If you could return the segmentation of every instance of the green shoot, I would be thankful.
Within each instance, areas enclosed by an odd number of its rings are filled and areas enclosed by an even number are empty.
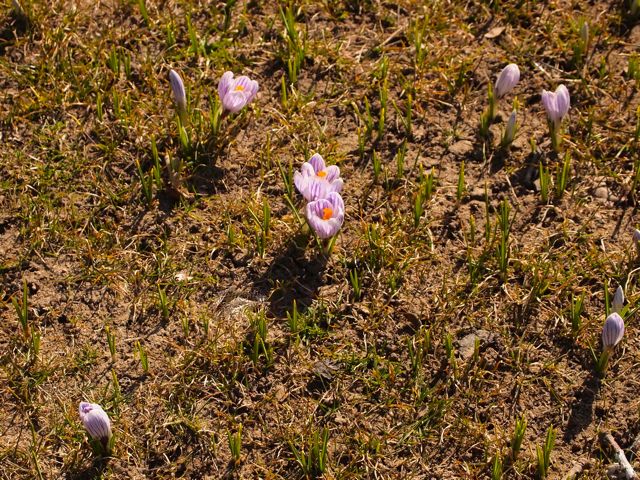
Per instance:
[[[307,453],[302,450],[298,450],[294,444],[290,440],[289,445],[294,457],[306,478],[317,478],[326,471],[328,455],[328,440],[329,434],[328,429],[323,428],[321,432],[314,432],[309,443]]]
[[[511,442],[511,459],[513,463],[516,460],[520,451],[527,425],[527,421],[524,415],[516,420],[514,432]]]
[[[23,280],[22,298],[21,302],[14,297],[12,297],[12,302],[17,315],[20,326],[21,326],[23,335],[25,339],[29,339],[30,334],[28,308],[28,294],[29,292],[26,280]]]
[[[460,202],[466,190],[465,179],[465,166],[464,161],[462,161],[460,167],[458,178],[456,194],[456,198],[458,202]]]
[[[228,443],[234,467],[236,467],[240,464],[241,460],[242,436],[242,424],[239,424],[237,431],[233,432],[229,431],[228,434]]]
[[[537,471],[539,479],[545,479],[547,475],[550,464],[550,458],[551,452],[554,446],[556,433],[553,427],[554,426],[550,426],[547,433],[544,445],[536,447],[537,459],[537,464],[538,468]]]
[[[107,339],[108,346],[110,353],[112,361],[115,361],[116,353],[116,343],[115,334],[110,331],[109,325],[105,326],[105,332]]]

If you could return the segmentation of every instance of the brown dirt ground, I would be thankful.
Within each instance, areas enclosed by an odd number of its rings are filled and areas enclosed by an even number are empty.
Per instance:
[[[604,315],[603,282],[625,282],[630,306],[638,298],[637,265],[630,238],[639,217],[631,197],[633,166],[639,152],[632,138],[639,103],[637,87],[625,75],[629,55],[639,49],[640,27],[622,19],[621,2],[527,2],[493,11],[488,2],[361,2],[362,10],[350,11],[343,2],[306,2],[297,22],[307,28],[309,49],[297,87],[301,106],[285,110],[280,103],[281,63],[276,56],[282,26],[274,6],[265,2],[241,2],[232,27],[241,32],[226,54],[215,51],[209,60],[184,55],[190,46],[184,20],[186,10],[203,38],[215,43],[220,16],[210,4],[168,1],[148,6],[159,26],[173,20],[179,33],[176,52],[165,48],[161,26],[149,32],[133,4],[98,2],[57,3],[50,10],[34,2],[38,26],[2,43],[0,181],[1,361],[0,386],[0,478],[54,478],[303,478],[288,443],[303,445],[314,430],[329,428],[329,467],[323,478],[488,479],[495,452],[506,455],[516,419],[525,414],[528,425],[520,459],[503,478],[535,478],[535,451],[551,424],[558,430],[549,478],[563,478],[576,462],[587,462],[580,478],[602,478],[611,455],[599,442],[598,433],[609,430],[625,448],[640,434],[637,318],[627,317],[627,333],[605,380],[595,378],[589,344],[596,348]],[[149,139],[154,134],[161,152],[178,152],[165,76],[167,64],[180,69],[192,90],[192,103],[203,110],[221,72],[231,67],[257,78],[262,88],[253,108],[239,120],[238,134],[216,155],[201,147],[206,166],[189,173],[190,199],[179,201],[162,191],[146,206],[136,176],[136,159],[147,172],[152,166]],[[347,219],[333,255],[327,259],[316,250],[287,207],[276,161],[296,167],[315,150],[342,168]],[[354,101],[362,110],[366,96],[378,114],[376,71],[384,54],[389,59],[389,98],[403,106],[408,83],[414,90],[414,119],[403,179],[375,183],[369,159],[374,148],[392,176],[395,154],[405,136],[400,116],[390,108],[384,138],[369,142],[364,162],[359,157]],[[486,86],[509,60],[521,65],[522,79],[515,92],[522,106],[518,139],[506,157],[477,137],[478,119],[485,105]],[[565,196],[543,205],[534,181],[540,161],[554,170],[561,160],[551,151],[539,94],[563,80],[573,95],[564,148],[572,154],[571,180]],[[492,220],[503,198],[512,205],[511,258],[508,281],[501,282],[491,259],[476,286],[469,283],[466,254],[483,252],[486,185]],[[91,70],[104,77],[106,53],[116,44],[133,53],[133,77],[95,80],[103,91],[126,90],[135,98],[131,123],[125,126],[111,115],[103,122],[97,121]],[[104,403],[113,420],[118,444],[107,464],[93,460],[75,411],[83,398]],[[19,298],[23,280],[28,284],[30,321],[43,337],[38,361],[27,361],[10,298]],[[274,364],[254,367],[247,354],[251,312],[266,311]],[[569,19],[587,18],[594,35],[586,66],[579,73],[570,67]],[[436,172],[437,186],[420,228],[413,228],[412,207],[420,170]],[[273,224],[264,259],[256,253],[248,207],[258,210],[264,198],[271,206]],[[318,331],[300,343],[291,342],[286,315],[295,299],[302,312],[317,312]],[[411,374],[407,342],[430,327],[433,346],[424,358],[419,382]],[[408,31],[422,15],[427,26],[427,63],[416,73]],[[572,294],[585,293],[584,327],[574,341],[567,312]],[[242,424],[242,462],[233,468],[226,435]],[[167,289],[172,311],[166,320],[158,307],[157,285]],[[357,300],[348,279],[351,268],[359,270],[364,294]],[[447,333],[453,338],[457,361],[455,374],[443,350]],[[150,373],[143,372],[135,352],[136,341],[144,345],[150,360]],[[105,325],[116,335],[118,354],[113,362],[106,344]],[[466,195],[457,202],[456,188],[461,161],[465,166]],[[491,130],[494,146],[500,134],[511,93]],[[466,64],[461,87],[449,92],[447,80]],[[470,333],[481,339],[477,361],[468,353]],[[78,72],[61,72],[54,64],[67,56]],[[477,229],[477,246],[466,246],[473,218]],[[86,97],[67,91],[86,78]],[[368,240],[369,225],[377,225],[381,240]],[[232,246],[226,236],[230,224],[240,239]],[[329,3],[347,14],[341,20],[330,13]],[[494,27],[505,27],[498,37],[486,38]],[[182,321],[190,321],[190,336],[183,335]],[[3,21],[9,30],[14,21],[6,11]],[[395,274],[400,280],[397,290],[388,283]],[[538,296],[540,281],[549,286]]]

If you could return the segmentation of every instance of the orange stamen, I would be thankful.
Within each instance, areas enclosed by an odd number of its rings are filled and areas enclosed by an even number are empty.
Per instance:
[[[237,85],[234,90],[237,91],[244,91],[245,87],[242,85]]]
[[[323,220],[328,220],[332,217],[333,213],[333,210],[330,208],[323,208]]]
[[[322,178],[325,177],[326,177],[327,173],[325,170],[322,170],[317,173],[317,176]]]

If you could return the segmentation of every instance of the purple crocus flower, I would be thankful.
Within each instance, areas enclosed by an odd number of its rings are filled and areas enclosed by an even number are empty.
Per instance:
[[[183,81],[179,74],[174,70],[170,70],[169,74],[169,78],[171,86],[174,101],[175,101],[180,116],[183,121],[186,114],[187,106],[187,101],[185,89]]]
[[[564,117],[567,113],[570,107],[570,97],[567,88],[563,85],[559,85],[554,93],[543,89],[542,96],[542,102],[550,122],[557,128]]]
[[[100,405],[86,402],[81,402],[79,406],[79,416],[86,430],[94,440],[99,441],[106,450],[109,446],[109,442],[112,436],[111,426],[109,417]]]
[[[620,342],[624,334],[624,322],[621,316],[617,312],[613,312],[606,319],[602,332],[602,340],[604,351],[610,351]]]
[[[333,237],[340,229],[344,220],[344,203],[342,198],[339,193],[331,192],[325,198],[309,202],[306,207],[306,217],[311,227],[316,233],[319,238],[326,239]]]
[[[258,90],[258,85],[257,81],[251,80],[246,76],[242,76],[235,78],[233,72],[227,71],[221,77],[218,87],[218,93],[224,109],[232,113],[238,112],[253,100]]]
[[[310,158],[308,162],[303,163],[300,171],[294,173],[294,183],[297,189],[307,201],[313,201],[327,197],[330,192],[334,192],[339,193],[342,189],[343,185],[343,181],[340,177],[340,171],[337,165],[326,166],[324,159],[320,154],[316,153]]]
[[[506,66],[501,72],[498,77],[494,87],[494,96],[498,99],[500,99],[514,88],[520,79],[520,73],[519,68],[516,64],[512,63]]]

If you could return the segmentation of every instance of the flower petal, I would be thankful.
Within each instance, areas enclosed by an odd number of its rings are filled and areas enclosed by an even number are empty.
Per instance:
[[[306,183],[308,178],[309,177],[304,175],[300,172],[295,172],[294,175],[294,184],[298,192],[302,194],[306,187]]]
[[[235,113],[239,111],[245,106],[247,102],[245,94],[243,92],[230,90],[223,98],[222,101],[223,108],[227,110],[232,113]]]
[[[557,109],[558,109],[559,121],[567,114],[570,107],[570,98],[568,90],[565,85],[560,84],[557,88],[555,92]]]
[[[541,98],[544,107],[546,111],[548,117],[550,121],[555,122],[559,121],[558,109],[556,99],[556,94],[547,90],[543,90]]]
[[[251,80],[248,86],[247,96],[248,95],[247,103],[251,102],[255,97],[259,89],[259,85],[257,81],[253,80]]]
[[[313,166],[313,167],[316,174],[321,171],[325,170],[326,166],[325,162],[323,158],[320,154],[316,153],[307,161]]]
[[[340,193],[343,187],[343,181],[340,177],[331,182],[329,185],[328,191],[331,192]]]
[[[226,95],[230,88],[233,82],[233,78],[234,76],[232,72],[226,71],[222,76],[219,82],[218,87],[218,92],[221,102]]]
[[[344,202],[340,194],[336,192],[330,192],[326,198],[331,204],[332,209],[336,212],[340,212],[344,214],[345,207],[344,206]]]
[[[329,184],[323,179],[315,177],[307,177],[304,188],[301,192],[303,196],[306,200],[311,202],[322,199],[326,198],[329,191]]]
[[[310,163],[306,162],[302,164],[301,168],[301,172],[303,176],[312,176],[312,177],[316,175],[314,168]]]
[[[339,167],[335,165],[332,165],[325,168],[326,174],[325,180],[326,180],[331,183],[332,182],[336,179],[340,177],[340,172]]]

